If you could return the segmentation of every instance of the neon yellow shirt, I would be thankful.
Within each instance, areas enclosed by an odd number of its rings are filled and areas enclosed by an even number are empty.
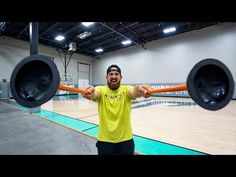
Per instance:
[[[116,90],[111,90],[107,85],[105,86],[97,86],[95,89],[99,91],[100,95],[95,101],[99,104],[98,105],[99,121],[98,138],[96,138],[100,141],[110,142],[115,143],[124,141],[132,139],[132,132],[130,120],[131,110],[131,99],[128,94],[128,90],[134,86],[129,85],[123,86],[125,85],[120,85],[120,87]]]

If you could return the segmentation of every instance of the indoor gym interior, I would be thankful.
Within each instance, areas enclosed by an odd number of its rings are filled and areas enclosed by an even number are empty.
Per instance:
[[[123,77],[120,84],[134,85],[143,84],[156,88],[163,88],[185,83],[188,75],[193,66],[201,60],[210,58],[219,60],[227,66],[232,74],[233,78],[236,78],[235,48],[236,44],[236,22],[95,22],[91,23],[77,22],[38,22],[38,54],[49,56],[56,65],[60,75],[60,82],[71,87],[82,88],[89,84],[96,86],[106,84],[106,70],[109,65],[116,64],[121,68]],[[80,94],[58,89],[54,97],[37,108],[27,108],[17,103],[12,96],[10,88],[10,80],[13,69],[22,59],[30,55],[30,22],[0,22],[0,137],[0,154],[54,154],[97,155],[97,150],[95,145],[98,131],[98,116],[97,103],[83,98]],[[133,136],[135,143],[135,154],[140,155],[211,155],[236,154],[236,93],[235,88],[230,103],[221,109],[214,111],[204,109],[192,100],[187,91],[168,92],[154,94],[148,98],[139,98],[132,101],[131,120]],[[61,35],[62,41],[55,40],[57,34]],[[168,28],[172,30],[169,34],[163,31]]]

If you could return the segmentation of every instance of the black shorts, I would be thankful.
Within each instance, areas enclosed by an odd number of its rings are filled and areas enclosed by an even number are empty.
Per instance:
[[[117,143],[113,143],[100,141],[97,141],[96,146],[98,150],[98,155],[134,155],[134,151],[135,147],[134,140],[132,139],[130,140],[129,140]]]

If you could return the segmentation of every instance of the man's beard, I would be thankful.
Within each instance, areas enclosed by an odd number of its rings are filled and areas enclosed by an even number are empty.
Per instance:
[[[116,81],[114,84],[111,80],[110,83],[108,80],[107,83],[108,87],[112,90],[114,90],[118,89],[120,85],[120,81]]]

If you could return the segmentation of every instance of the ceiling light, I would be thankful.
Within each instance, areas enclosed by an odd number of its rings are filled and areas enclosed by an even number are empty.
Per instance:
[[[82,22],[82,26],[83,25],[87,27],[95,23],[93,22]]]
[[[55,40],[61,41],[65,39],[65,37],[60,35],[59,34],[56,38],[55,36]]]
[[[164,33],[168,33],[176,31],[176,28],[175,27],[171,27],[171,28],[164,29],[163,31]]]
[[[131,40],[125,40],[127,41],[122,41],[122,44],[125,45],[131,44]]]
[[[97,53],[102,52],[104,50],[101,48],[99,48],[95,50]]]
[[[84,39],[92,34],[90,33],[92,32],[86,32],[88,31],[84,32],[76,36],[79,37],[80,39]]]

